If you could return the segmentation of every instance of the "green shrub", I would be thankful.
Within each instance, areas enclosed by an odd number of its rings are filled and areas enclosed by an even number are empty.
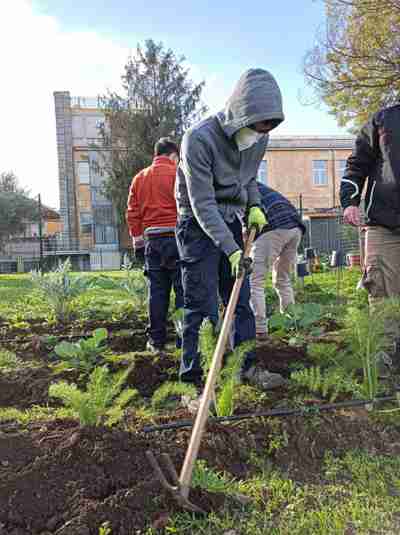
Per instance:
[[[120,421],[123,416],[125,406],[139,393],[134,389],[122,389],[130,372],[130,368],[112,376],[106,366],[102,366],[94,369],[90,376],[86,391],[80,390],[76,384],[70,383],[63,381],[50,385],[49,390],[49,396],[60,399],[67,408],[71,408],[79,419],[81,426],[97,426],[103,424],[112,425]]]
[[[310,358],[317,364],[323,367],[329,366],[333,364],[338,364],[337,358],[338,356],[338,348],[336,344],[332,343],[310,343],[307,348],[307,353]]]

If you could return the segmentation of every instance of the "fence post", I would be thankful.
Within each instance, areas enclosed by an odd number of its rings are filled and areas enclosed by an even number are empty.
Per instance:
[[[38,197],[38,208],[39,222],[38,226],[39,232],[39,237],[40,257],[39,263],[41,271],[43,268],[43,239],[42,218],[42,209],[41,198],[41,194],[39,194]]]

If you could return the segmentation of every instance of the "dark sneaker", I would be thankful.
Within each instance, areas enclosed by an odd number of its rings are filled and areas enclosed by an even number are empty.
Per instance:
[[[157,345],[150,341],[148,341],[146,345],[146,350],[154,354],[157,354],[163,351],[164,350],[164,346],[162,345]]]
[[[242,378],[246,380],[249,384],[262,390],[269,390],[283,386],[288,384],[288,381],[279,374],[270,372],[266,370],[253,366],[247,371],[242,373]]]

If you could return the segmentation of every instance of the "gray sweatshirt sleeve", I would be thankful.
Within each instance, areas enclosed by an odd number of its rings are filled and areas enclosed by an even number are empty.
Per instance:
[[[202,140],[192,133],[184,137],[181,149],[181,161],[180,166],[183,172],[188,193],[190,204],[194,214],[199,224],[203,230],[222,251],[228,256],[240,248],[219,211],[215,195],[214,182],[212,170],[212,158],[209,150],[203,140]]]
[[[248,207],[250,208],[253,206],[257,206],[261,207],[261,199],[258,186],[257,183],[256,177],[254,177],[254,178],[250,180],[247,186],[248,198]]]

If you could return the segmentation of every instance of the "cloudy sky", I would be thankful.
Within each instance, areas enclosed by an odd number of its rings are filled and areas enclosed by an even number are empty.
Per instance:
[[[118,89],[124,63],[136,44],[150,38],[162,42],[179,54],[184,54],[192,70],[192,77],[197,81],[204,79],[207,83],[203,96],[211,111],[221,108],[236,80],[246,68],[255,66],[271,69],[282,89],[287,121],[276,131],[276,135],[326,135],[344,133],[325,109],[301,106],[298,95],[305,90],[301,69],[302,57],[313,42],[316,30],[323,22],[323,3],[318,0],[282,0],[275,3],[257,0],[247,4],[241,0],[218,0],[212,8],[197,0],[175,0],[172,4],[163,0],[142,1],[132,0],[0,0],[0,40],[2,79],[0,90],[2,106],[0,129],[0,171],[12,170],[33,194],[41,193],[45,204],[58,208],[58,179],[53,90],[69,90],[72,95],[95,96],[108,88]]]

